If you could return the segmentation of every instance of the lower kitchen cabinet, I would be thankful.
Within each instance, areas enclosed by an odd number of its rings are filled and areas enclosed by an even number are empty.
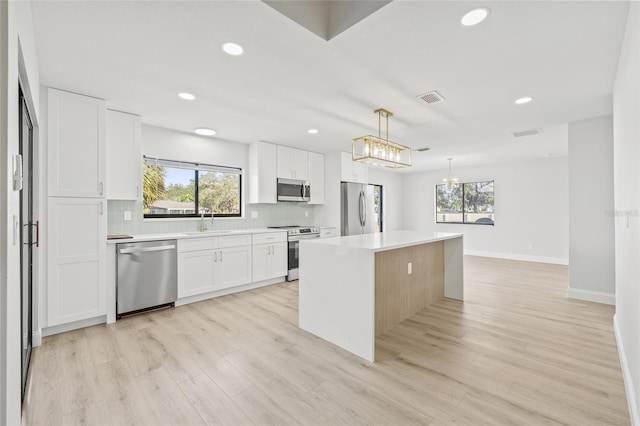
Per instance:
[[[95,198],[68,198],[48,197],[47,246],[47,327],[59,325],[106,315],[106,212],[104,200]]]
[[[254,234],[252,238],[253,248],[253,281],[257,282],[269,279],[287,276],[288,256],[287,233],[279,231],[270,233]]]
[[[215,275],[215,266],[217,255],[217,250],[207,250],[203,251],[197,251],[181,253],[178,254],[178,298],[186,297],[204,293],[214,291]]]
[[[241,247],[225,248],[218,251],[219,256],[217,260],[217,273],[215,289],[223,289],[239,285],[250,283],[252,280],[251,272],[252,258],[252,253],[251,246],[245,246]]]
[[[233,238],[242,242],[242,239],[237,237],[215,237],[213,238],[206,238],[178,241],[178,298],[182,298],[219,290],[250,283],[251,279],[252,249],[250,245],[232,247],[216,248],[212,249],[208,248],[232,243]],[[244,236],[249,243],[251,236]]]

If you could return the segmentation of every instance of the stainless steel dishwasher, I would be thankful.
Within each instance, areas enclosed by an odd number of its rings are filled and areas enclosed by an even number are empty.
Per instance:
[[[117,244],[117,318],[142,311],[168,306],[173,306],[177,298],[177,257],[176,240],[155,241]]]

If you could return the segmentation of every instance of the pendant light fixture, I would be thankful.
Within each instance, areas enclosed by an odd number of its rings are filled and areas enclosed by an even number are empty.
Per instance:
[[[408,147],[389,140],[388,119],[394,114],[389,111],[381,108],[374,111],[379,116],[379,129],[378,136],[368,135],[359,137],[352,140],[352,160],[367,164],[391,168],[397,168],[410,167],[412,164],[411,149]],[[381,129],[382,118],[386,119],[386,133],[385,138],[382,138]]]
[[[454,158],[448,158],[449,166],[449,171],[448,176],[443,178],[442,181],[445,184],[450,187],[451,186],[458,183],[459,181],[458,177],[452,175],[451,166],[451,162]]]

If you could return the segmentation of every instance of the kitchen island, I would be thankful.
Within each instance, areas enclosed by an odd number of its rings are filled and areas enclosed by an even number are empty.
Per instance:
[[[443,297],[463,300],[463,234],[406,231],[389,232],[302,241],[300,246],[299,311],[299,327],[347,350],[371,362],[375,361],[375,336],[385,333],[395,325]]]

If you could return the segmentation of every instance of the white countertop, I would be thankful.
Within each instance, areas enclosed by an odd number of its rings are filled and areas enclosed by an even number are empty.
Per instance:
[[[251,229],[221,230],[211,230],[202,232],[194,231],[175,233],[153,234],[141,234],[133,235],[133,238],[128,238],[107,240],[107,243],[112,244],[126,243],[146,241],[168,240],[177,239],[202,238],[207,237],[220,237],[230,235],[240,235],[266,233],[281,232],[285,232],[287,231],[271,228],[255,228]]]
[[[425,232],[421,231],[393,231],[379,233],[347,236],[330,238],[302,240],[304,244],[320,244],[337,246],[345,248],[352,248],[370,250],[375,252],[389,250],[416,245],[462,237],[464,235],[459,233]]]

